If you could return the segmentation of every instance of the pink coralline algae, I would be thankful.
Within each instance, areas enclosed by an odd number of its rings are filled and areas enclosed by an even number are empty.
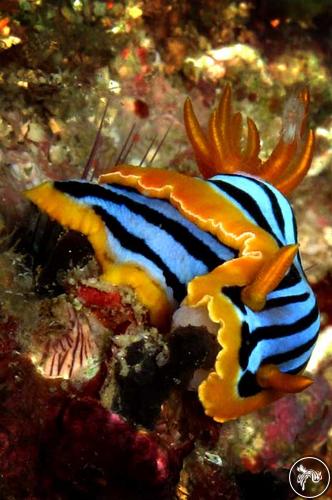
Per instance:
[[[332,389],[325,378],[316,376],[314,387],[310,388],[306,393],[295,398],[285,397],[272,406],[270,410],[270,417],[266,424],[261,427],[263,434],[264,446],[259,455],[263,467],[271,469],[284,466],[288,463],[292,463],[298,456],[309,454],[312,450],[313,443],[315,442],[316,452],[325,441],[329,430],[332,424],[332,413],[329,402],[332,396]]]
[[[269,407],[223,427],[220,431],[218,444],[214,449],[234,465],[237,470],[249,472],[256,475],[268,471],[272,473],[278,473],[286,469],[299,457],[319,453],[326,443],[329,430],[332,424],[332,413],[330,403],[332,396],[332,388],[326,377],[322,374],[316,377],[315,383],[303,394],[294,397],[286,396]]]
[[[0,365],[1,391],[0,414],[0,497],[30,498],[35,500],[76,498],[163,499],[170,498],[177,482],[182,456],[176,449],[168,450],[153,433],[137,429],[122,417],[103,407],[97,399],[89,396],[82,396],[71,387],[70,393],[63,389],[60,380],[45,379],[36,374],[32,365],[26,357],[17,354],[9,356],[2,355]]]
[[[0,498],[7,498],[11,496],[18,498],[29,498],[33,495],[36,483],[36,479],[38,459],[38,449],[39,435],[47,420],[47,413],[57,406],[58,392],[48,394],[48,402],[45,397],[50,387],[40,386],[40,379],[35,375],[33,367],[28,360],[17,353],[13,354],[1,354],[0,365],[0,384],[1,390],[0,413],[0,428],[1,432],[0,447]]]
[[[58,434],[52,435],[51,442],[46,442],[45,455],[45,469],[53,472],[52,478],[54,490],[58,489],[57,485],[62,484],[65,490],[74,494],[79,493],[96,498],[110,498],[114,494],[116,498],[149,498],[171,498],[172,487],[177,479],[176,468],[176,462],[169,451],[163,448],[151,434],[145,431],[139,431],[125,421],[122,417],[107,410],[90,397],[71,401],[63,413],[58,430]],[[51,446],[52,453],[49,452]]]

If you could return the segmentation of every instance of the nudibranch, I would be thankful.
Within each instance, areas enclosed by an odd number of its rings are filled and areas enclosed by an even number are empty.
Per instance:
[[[241,147],[242,116],[232,111],[230,86],[226,86],[216,110],[212,113],[207,132],[200,127],[189,99],[185,102],[184,111],[185,128],[193,147],[199,169],[203,177],[190,177],[174,171],[125,165],[115,167],[110,173],[101,176],[98,183],[75,180],[47,182],[26,192],[28,198],[62,225],[87,235],[102,269],[101,278],[115,285],[127,285],[134,288],[139,299],[149,309],[151,323],[162,329],[168,324],[172,312],[180,305],[190,310],[203,309],[216,328],[215,333],[220,348],[213,369],[199,385],[198,394],[206,414],[221,422],[238,417],[266,405],[287,393],[300,392],[313,382],[302,374],[315,344],[320,324],[316,300],[303,271],[298,250],[296,224],[292,209],[286,197],[304,177],[310,166],[314,144],[314,132],[307,128],[309,93],[305,88],[286,102],[279,142],[266,162],[259,159],[260,137],[255,124],[249,117],[246,147]]]

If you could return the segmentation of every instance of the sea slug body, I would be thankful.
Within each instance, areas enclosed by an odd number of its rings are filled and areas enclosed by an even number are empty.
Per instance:
[[[313,155],[314,133],[305,129],[309,96],[306,89],[291,98],[286,107],[280,140],[268,160],[263,163],[259,158],[259,134],[253,121],[248,118],[248,136],[246,148],[241,150],[241,114],[231,112],[231,87],[226,86],[217,109],[212,114],[207,135],[200,128],[189,99],[185,104],[185,125],[203,178],[191,177],[169,170],[122,165],[102,176],[97,183],[75,180],[47,182],[26,192],[28,198],[64,226],[85,234],[92,245],[102,269],[101,278],[115,285],[128,285],[134,288],[140,301],[149,309],[151,322],[162,330],[168,327],[172,312],[181,304],[191,308],[204,307],[218,330],[217,337],[220,348],[214,368],[198,388],[199,398],[207,414],[220,422],[238,417],[263,406],[289,392],[297,392],[306,388],[312,381],[302,374],[312,352],[319,330],[319,314],[315,298],[302,268],[298,250],[296,224],[292,209],[285,196],[296,187],[308,170]]]

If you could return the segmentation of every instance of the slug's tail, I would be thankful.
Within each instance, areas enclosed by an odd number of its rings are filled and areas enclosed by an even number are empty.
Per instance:
[[[112,247],[109,242],[107,221],[106,223],[107,211],[105,210],[106,217],[103,218],[102,214],[97,207],[87,201],[82,193],[87,193],[87,196],[96,197],[92,189],[93,183],[89,183],[77,181],[67,181],[59,182],[46,182],[25,192],[25,196],[41,210],[64,227],[81,233],[87,237],[94,251],[95,256],[102,270],[101,280],[116,286],[130,286],[135,290],[139,300],[149,310],[151,323],[161,329],[166,328],[171,312],[172,306],[163,287],[151,277],[149,273],[134,262],[122,262],[114,257]]]
[[[306,174],[310,166],[313,154],[314,142],[314,132],[307,129],[307,116],[309,101],[309,92],[307,88],[302,89],[296,96],[291,96],[285,105],[282,129],[279,141],[268,159],[264,163],[259,159],[260,145],[260,139],[258,130],[253,120],[247,117],[247,143],[245,148],[241,149],[242,117],[240,113],[233,113],[231,103],[231,85],[226,85],[217,108],[211,115],[208,132],[204,133],[195,115],[190,98],[186,100],[184,107],[184,121],[188,137],[193,147],[199,169],[204,177],[208,178],[219,173],[229,173],[240,171],[249,173],[269,182],[275,186],[282,192],[287,195],[298,185]]]
[[[63,226],[83,234],[88,238],[94,250],[97,259],[101,265],[104,272],[107,267],[109,261],[107,240],[105,228],[103,221],[97,215],[89,205],[80,203],[72,197],[67,195],[56,188],[53,182],[46,182],[38,186],[25,191],[25,196],[41,210],[53,219]]]

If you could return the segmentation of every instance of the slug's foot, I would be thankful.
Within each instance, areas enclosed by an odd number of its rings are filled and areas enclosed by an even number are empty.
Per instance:
[[[174,330],[181,327],[186,327],[190,326],[197,327],[201,327],[208,331],[211,334],[216,336],[220,327],[219,324],[214,322],[210,319],[208,311],[206,306],[190,307],[183,305],[178,309],[176,310],[172,318],[172,325],[171,329]]]

